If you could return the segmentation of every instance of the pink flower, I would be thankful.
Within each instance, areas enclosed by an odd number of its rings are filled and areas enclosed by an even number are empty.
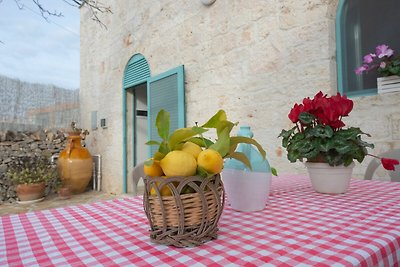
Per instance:
[[[386,63],[385,62],[381,62],[379,67],[381,68],[385,68],[386,67]]]
[[[383,58],[385,56],[389,57],[393,55],[394,51],[391,49],[386,45],[382,44],[383,45],[378,45],[376,48],[376,54],[378,57],[379,58]]]
[[[376,56],[376,55],[371,53],[369,54],[364,56],[363,61],[363,63],[367,63],[367,64],[371,63]]]
[[[358,74],[358,75],[363,73],[363,72],[368,70],[368,65],[363,65],[361,66],[357,68],[356,67],[355,73]]]
[[[395,169],[395,165],[399,165],[399,161],[395,159],[385,158],[381,158],[381,162],[383,167],[387,170],[389,170],[394,171]]]

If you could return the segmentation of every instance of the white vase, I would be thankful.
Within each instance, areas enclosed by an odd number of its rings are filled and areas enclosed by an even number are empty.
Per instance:
[[[355,164],[353,163],[346,167],[344,165],[336,166],[331,166],[327,163],[321,163],[305,162],[313,188],[317,192],[322,193],[337,194],[346,193],[348,189],[352,175],[352,172]]]
[[[228,202],[232,208],[237,211],[243,211],[247,212],[254,211],[259,211],[264,209],[267,203],[271,184],[271,173],[261,172],[255,172],[231,169],[224,169],[221,174],[227,196]]]

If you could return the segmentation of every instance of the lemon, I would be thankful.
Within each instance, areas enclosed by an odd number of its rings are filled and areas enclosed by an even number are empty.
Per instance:
[[[196,160],[193,155],[187,152],[178,150],[175,150],[170,152],[160,161],[160,165],[163,171],[166,176],[191,176],[195,174],[197,168],[197,164]]]
[[[152,165],[148,165],[144,164],[144,173],[148,176],[154,177],[155,176],[163,176],[164,174],[161,167],[160,166],[160,162],[158,161],[153,161],[153,163]]]
[[[168,186],[166,185],[164,186],[160,189],[159,188],[160,192],[160,195],[163,196],[172,196],[172,192]],[[150,195],[153,196],[157,196],[156,190],[155,189],[153,185],[150,190]],[[158,182],[156,182],[156,184],[158,187],[160,183]],[[164,179],[168,177],[165,176],[162,176]]]
[[[200,146],[192,142],[187,142],[185,143],[184,143],[181,149],[181,151],[184,151],[189,153],[193,155],[196,160],[198,156],[202,150]]]
[[[211,149],[205,149],[198,155],[197,162],[198,166],[203,168],[204,169],[209,173],[214,174],[220,173],[223,167],[223,159],[221,155],[216,151]]]

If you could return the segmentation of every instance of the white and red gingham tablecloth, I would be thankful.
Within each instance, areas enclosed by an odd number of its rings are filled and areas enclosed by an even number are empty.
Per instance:
[[[0,216],[0,266],[400,266],[400,183],[373,181],[353,180],[348,193],[340,195],[330,195],[315,193],[306,177],[299,175],[283,175],[273,179],[272,189],[268,204],[262,212],[235,212],[227,204],[220,220],[218,238],[199,247],[187,248],[177,248],[151,243],[149,236],[149,226],[143,210],[142,197],[130,197],[126,198],[15,215]]]

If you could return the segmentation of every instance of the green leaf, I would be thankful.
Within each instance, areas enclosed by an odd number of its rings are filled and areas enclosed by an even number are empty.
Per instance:
[[[278,176],[278,174],[276,168],[272,167],[271,166],[271,171],[272,175],[277,176]]]
[[[170,116],[169,112],[168,112],[163,109],[162,109],[158,112],[156,120],[156,126],[158,130],[158,133],[161,139],[164,140],[168,140],[169,133],[170,127]]]
[[[297,127],[293,127],[292,129],[285,131],[287,130],[282,130],[279,136],[277,137],[289,138],[294,132],[296,128]]]
[[[154,155],[154,160],[158,160],[159,161],[164,158],[166,154],[160,153],[162,152],[157,151]]]
[[[306,131],[306,136],[320,137],[323,138],[330,138],[332,137],[334,133],[332,128],[329,126],[318,125],[314,128],[310,128],[310,129]]]
[[[259,143],[255,140],[251,138],[242,136],[232,136],[234,137],[230,137],[230,154],[234,152],[235,151],[237,146],[239,143],[243,143],[250,144],[256,146],[262,157],[265,159],[266,155],[266,153],[265,151]]]
[[[187,140],[187,139],[196,135],[200,133],[200,134],[205,132],[208,130],[203,128],[197,127],[196,129],[190,128],[180,128],[174,131],[169,138],[169,144],[168,142],[169,147],[171,150],[175,150],[177,145],[182,142]]]
[[[217,134],[218,138],[219,138],[223,131],[228,132],[228,134],[229,136],[232,129],[237,123],[236,124],[229,121],[220,121],[219,125],[217,125],[216,130],[217,130]],[[224,132],[223,134],[225,134]]]
[[[217,128],[220,124],[221,121],[226,121],[227,119],[227,118],[226,114],[224,110],[219,110],[216,114],[211,117],[206,123],[202,125],[202,127],[209,128]]]
[[[358,137],[357,136],[363,133],[359,128],[352,127],[347,129],[342,129],[336,132],[335,135],[335,136],[348,140],[354,140]]]
[[[204,178],[208,177],[210,174],[211,173],[209,173],[203,168],[199,166],[197,166],[197,169],[196,174]]]
[[[159,148],[158,152],[159,152],[165,155],[171,151],[167,142],[165,141],[164,141],[160,144]]]
[[[233,158],[241,162],[247,167],[251,170],[252,168],[251,164],[247,157],[244,153],[240,152],[234,152],[228,155],[229,158]]]
[[[294,161],[295,163],[297,159],[301,159],[302,158],[300,152],[297,150],[292,150],[288,151],[287,157],[289,161],[293,163]]]
[[[316,118],[313,115],[307,112],[301,112],[299,116],[299,120],[304,124],[309,124]]]
[[[160,145],[160,142],[153,140],[151,140],[145,143],[147,145]]]
[[[188,141],[192,142],[200,146],[201,147],[209,148],[210,146],[214,144],[215,143],[210,140],[206,138],[202,137],[193,137],[187,140]]]
[[[218,137],[218,140],[212,145],[209,148],[214,150],[218,152],[223,157],[224,157],[229,153],[230,143],[230,138],[229,133],[230,135],[230,129],[228,128],[224,128],[221,132]]]

